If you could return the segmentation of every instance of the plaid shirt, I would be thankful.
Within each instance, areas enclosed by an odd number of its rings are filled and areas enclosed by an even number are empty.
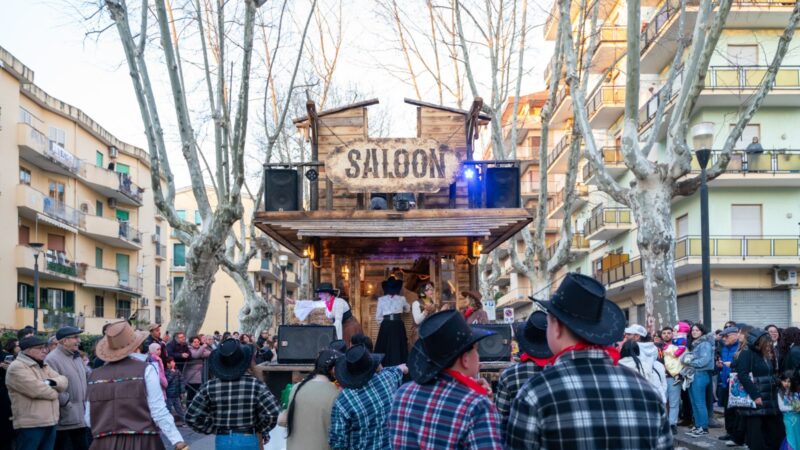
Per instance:
[[[500,417],[490,399],[471,390],[446,374],[440,374],[434,382],[422,386],[413,382],[402,386],[395,397],[387,425],[392,439],[392,448],[397,450],[408,449],[502,449],[502,440],[500,434]]]
[[[645,379],[627,368],[614,366],[603,350],[589,350],[565,352],[554,364],[526,383],[512,403],[506,436],[509,449],[672,449],[673,442],[665,407],[661,397]]]
[[[261,432],[266,436],[276,425],[278,416],[280,412],[278,402],[263,383],[248,374],[238,380],[232,381],[223,381],[219,379],[211,379],[201,387],[189,406],[185,420],[192,429],[205,434],[215,434],[220,431],[252,429],[257,432]]]
[[[403,372],[397,367],[386,367],[378,373],[363,387],[356,389],[344,389],[337,397],[332,409],[329,437],[329,445],[334,449],[360,450],[365,449],[389,449],[389,439],[385,431],[385,424],[393,396],[402,382]]]
[[[505,430],[512,402],[524,384],[535,374],[542,372],[543,368],[532,362],[520,362],[505,369],[498,378],[494,400],[497,409],[501,416],[501,430]]]

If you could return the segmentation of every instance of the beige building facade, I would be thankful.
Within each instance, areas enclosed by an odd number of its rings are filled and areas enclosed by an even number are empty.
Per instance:
[[[103,325],[118,318],[133,319],[142,324],[167,320],[169,309],[166,282],[168,271],[167,245],[162,244],[169,235],[168,224],[156,212],[152,196],[149,160],[146,151],[120,141],[78,108],[52,97],[35,85],[33,71],[0,47],[0,150],[5,164],[0,164],[0,227],[13,235],[0,241],[0,283],[7,292],[0,304],[0,328],[17,329],[34,323],[34,275],[38,263],[39,285],[39,329],[51,330],[67,324],[83,327],[90,333],[100,333]]]

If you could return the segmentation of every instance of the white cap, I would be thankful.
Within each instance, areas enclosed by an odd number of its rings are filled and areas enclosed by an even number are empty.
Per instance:
[[[634,324],[624,329],[624,333],[627,334],[637,334],[643,337],[647,335],[647,332],[645,328],[641,325],[637,324]]]

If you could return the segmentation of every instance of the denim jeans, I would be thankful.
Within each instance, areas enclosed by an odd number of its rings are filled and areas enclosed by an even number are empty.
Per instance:
[[[169,411],[172,414],[178,419],[184,422],[185,418],[185,413],[182,406],[180,398],[168,397],[166,400],[166,404]]]
[[[710,382],[710,371],[697,371],[694,379],[689,388],[689,393],[694,421],[695,426],[704,429],[708,429],[709,421],[707,401],[706,394],[706,390]]]
[[[16,450],[54,450],[56,435],[56,425],[46,427],[22,428],[16,430]]]
[[[674,378],[671,377],[667,379],[667,398],[669,409],[669,421],[670,425],[677,425],[680,410],[681,390],[681,384],[674,385]]]
[[[257,436],[254,434],[245,434],[233,433],[228,435],[216,435],[215,440],[215,446],[217,449],[236,450],[259,450],[259,442]]]

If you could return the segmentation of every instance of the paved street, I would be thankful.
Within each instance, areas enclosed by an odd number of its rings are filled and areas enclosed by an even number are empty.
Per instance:
[[[183,437],[190,446],[192,450],[215,450],[214,441],[214,436],[206,435],[194,432],[188,427],[180,425],[179,429]],[[285,450],[285,440],[284,438],[286,429],[283,427],[277,427],[272,430],[270,441],[264,448],[264,450]],[[166,448],[172,448],[169,444],[162,435]]]

